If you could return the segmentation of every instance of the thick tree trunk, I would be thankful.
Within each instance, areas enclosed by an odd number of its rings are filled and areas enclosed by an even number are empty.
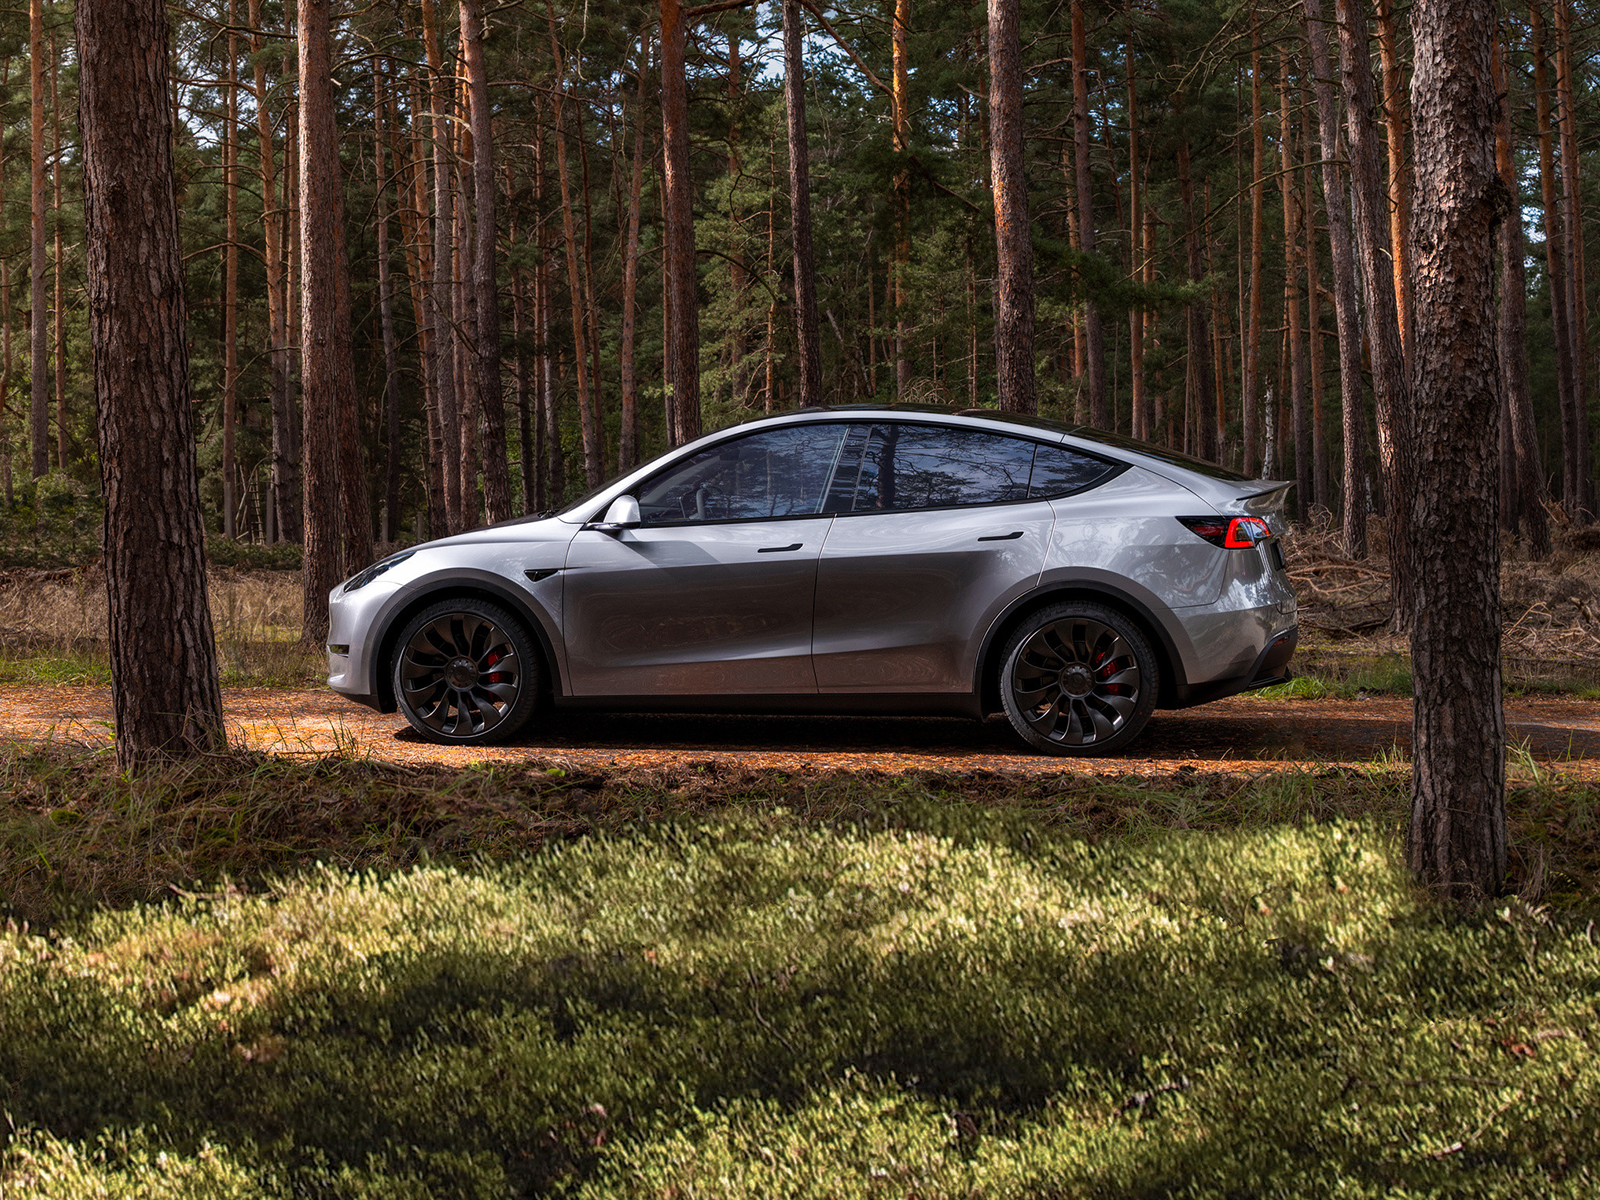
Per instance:
[[[1032,415],[1037,412],[1034,367],[1034,299],[1031,227],[1023,151],[1023,75],[1021,61],[1019,0],[989,0],[990,96],[990,140],[998,268],[995,304],[997,379],[1001,410]]]
[[[1318,108],[1323,167],[1323,196],[1328,219],[1336,317],[1340,355],[1341,404],[1343,415],[1344,475],[1343,541],[1346,553],[1354,559],[1366,556],[1366,468],[1365,411],[1361,364],[1362,339],[1356,294],[1354,257],[1348,213],[1337,164],[1340,154],[1337,107],[1333,89],[1321,0],[1303,0],[1306,36]]]
[[[478,0],[460,0],[461,33],[471,105],[474,198],[476,207],[473,276],[476,310],[478,408],[481,415],[481,446],[485,515],[490,524],[511,518],[512,512],[506,442],[501,353],[501,325],[496,270],[497,252],[496,195],[492,123],[483,42],[487,35]]]
[[[1493,305],[1493,247],[1496,225],[1510,215],[1510,198],[1493,160],[1493,124],[1498,103],[1489,68],[1497,17],[1492,0],[1417,0],[1411,17],[1416,56],[1413,90],[1417,183],[1414,240],[1417,296],[1413,419],[1417,448],[1417,485],[1408,505],[1416,557],[1416,610],[1412,639],[1415,703],[1412,810],[1407,839],[1408,862],[1420,883],[1469,906],[1497,893],[1506,877],[1507,849],[1504,786],[1505,731],[1500,676],[1499,547],[1496,524],[1499,400]],[[1405,493],[1392,503],[1400,516]]]
[[[46,266],[46,202],[44,91],[44,48],[42,0],[30,0],[31,162],[31,231],[30,252],[31,382],[30,427],[32,450],[32,476],[38,478],[49,472],[49,408],[48,313],[45,288]]]
[[[1374,96],[1363,0],[1336,0],[1350,148],[1354,216],[1365,288],[1380,462],[1385,495],[1391,499],[1387,530],[1395,629],[1408,631],[1413,610],[1409,532],[1396,498],[1411,494],[1413,445],[1410,430],[1408,387],[1394,292],[1394,276],[1380,252],[1389,245],[1388,201],[1382,183],[1378,138],[1373,116]]]
[[[1079,243],[1084,255],[1095,255],[1097,242],[1092,200],[1092,183],[1089,154],[1088,68],[1083,0],[1072,0],[1071,15],[1074,94],[1075,157]],[[1082,295],[1089,422],[1099,429],[1111,429],[1111,418],[1107,400],[1103,325],[1096,300],[1085,287]]]
[[[94,364],[102,485],[105,498],[105,561],[118,766],[127,770],[158,757],[204,754],[222,749],[225,742],[214,635],[206,594],[205,556],[188,375],[186,318],[172,151],[172,110],[168,97],[169,30],[161,0],[79,0],[76,9],[90,325]]]
[[[675,446],[697,438],[701,433],[697,278],[689,138],[685,52],[684,7],[680,0],[661,0],[661,97],[664,157],[664,216],[668,289],[671,320],[668,330],[669,442]]]
[[[813,407],[821,404],[820,334],[817,309],[810,198],[809,159],[805,107],[802,18],[796,0],[783,0],[783,38],[785,58],[785,93],[789,158],[789,181],[799,388],[798,407]]]
[[[303,644],[319,647],[326,639],[328,592],[341,573],[358,569],[371,559],[371,533],[357,427],[341,173],[331,74],[330,0],[299,0],[297,41],[300,82],[300,231],[303,261],[302,274],[303,503],[305,519]]]

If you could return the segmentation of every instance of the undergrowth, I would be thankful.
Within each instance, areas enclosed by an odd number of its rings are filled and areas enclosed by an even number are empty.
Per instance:
[[[1397,861],[1397,786],[1374,774],[1195,780],[1152,791],[1116,778],[1016,785],[959,776],[890,781],[584,777],[541,771],[407,772],[370,763],[221,760],[136,784],[62,749],[7,760],[6,886],[36,878],[15,838],[22,817],[75,830],[83,852],[46,837],[71,894],[114,905],[54,914],[52,929],[0,933],[0,1192],[19,1197],[604,1197],[1589,1196],[1600,1181],[1600,1025],[1593,1000],[1600,959],[1584,919],[1510,898],[1470,919],[1449,918],[1413,891]],[[1523,779],[1551,807],[1595,804],[1544,779]]]

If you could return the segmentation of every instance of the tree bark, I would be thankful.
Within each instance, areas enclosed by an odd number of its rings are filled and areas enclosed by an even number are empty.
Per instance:
[[[1031,227],[1023,151],[1022,93],[1023,83],[1020,37],[1020,0],[989,0],[990,102],[990,141],[998,267],[995,305],[997,378],[1000,410],[1031,415],[1037,412],[1034,366],[1034,299]]]
[[[215,642],[206,593],[205,556],[188,373],[185,306],[172,151],[172,114],[168,84],[169,31],[165,6],[158,0],[78,0],[76,15],[89,303],[102,483],[105,499],[105,555],[117,762],[126,771],[160,757],[183,757],[219,751],[225,744]]]
[[[1361,363],[1362,340],[1356,294],[1354,257],[1348,213],[1337,165],[1340,152],[1337,111],[1320,0],[1303,0],[1306,34],[1319,115],[1324,205],[1327,211],[1339,348],[1344,459],[1342,532],[1345,551],[1352,558],[1366,557],[1366,479],[1365,410]]]
[[[1071,13],[1075,140],[1075,162],[1079,240],[1082,253],[1087,256],[1095,255],[1097,242],[1092,200],[1092,180],[1089,155],[1088,71],[1083,0],[1072,0]],[[1085,286],[1082,294],[1089,421],[1095,428],[1110,429],[1111,424],[1106,392],[1104,334],[1097,302]]]
[[[483,43],[487,35],[478,0],[461,0],[461,33],[471,103],[474,191],[476,209],[473,284],[476,297],[477,337],[477,381],[481,419],[481,446],[485,515],[490,524],[511,518],[512,512],[506,442],[501,353],[501,325],[496,272],[497,250],[496,195],[492,124]]]
[[[1306,286],[1312,408],[1312,440],[1314,485],[1313,504],[1332,512],[1334,501],[1331,486],[1325,403],[1325,369],[1321,309],[1321,274],[1318,259],[1318,236],[1313,169],[1322,155],[1312,130],[1311,104],[1303,104],[1302,109],[1303,124],[1302,139],[1306,155],[1304,166]]]
[[[1379,452],[1385,495],[1391,498],[1387,529],[1395,629],[1408,631],[1413,610],[1409,529],[1394,498],[1409,496],[1412,488],[1412,444],[1406,369],[1395,302],[1393,270],[1383,264],[1381,250],[1389,245],[1387,199],[1382,183],[1377,133],[1373,115],[1373,87],[1363,0],[1336,0],[1348,129],[1359,261],[1364,273]]]
[[[386,449],[383,513],[381,541],[391,544],[397,537],[401,458],[398,356],[393,316],[393,293],[390,264],[389,220],[386,196],[388,181],[385,172],[385,151],[387,130],[391,123],[385,61],[378,55],[372,55],[374,93],[374,159],[377,184],[374,219],[377,231],[378,282],[380,317],[384,364],[383,409]]]
[[[1543,558],[1550,549],[1544,478],[1540,464],[1529,383],[1526,340],[1526,286],[1524,238],[1520,215],[1504,219],[1499,226],[1500,278],[1498,319],[1501,383],[1504,399],[1501,409],[1509,427],[1502,432],[1502,440],[1510,443],[1511,474],[1502,479],[1502,491],[1512,499],[1510,528],[1514,531],[1519,520],[1527,535],[1530,551],[1535,558]],[[1510,113],[1511,103],[1501,57],[1501,41],[1497,35],[1492,62],[1494,92],[1504,98],[1498,109],[1495,152],[1497,170],[1507,190],[1511,214],[1521,214]]]
[[[674,447],[697,438],[701,432],[697,279],[689,139],[685,49],[684,10],[681,0],[661,0],[661,96],[664,160],[664,216],[668,289],[671,319],[668,332],[669,440]]]
[[[44,48],[42,0],[30,0],[31,162],[31,210],[32,216],[30,250],[31,386],[30,423],[32,450],[32,476],[37,479],[49,472],[49,408],[48,311],[45,298],[46,256],[45,130],[44,107]]]
[[[1290,99],[1290,63],[1286,57],[1280,57],[1280,175],[1284,217],[1285,245],[1285,297],[1290,355],[1290,376],[1289,395],[1294,443],[1295,506],[1301,520],[1308,518],[1312,498],[1310,414],[1306,394],[1306,350],[1301,321],[1302,316],[1299,291],[1305,208],[1295,180],[1297,161],[1293,148],[1293,120]]]
[[[1413,343],[1413,325],[1412,272],[1409,221],[1411,180],[1405,152],[1406,118],[1402,69],[1398,52],[1395,25],[1394,0],[1377,0],[1377,14],[1386,133],[1388,170],[1388,199],[1393,285],[1403,355],[1408,363]]]
[[[626,472],[639,461],[639,414],[636,363],[636,324],[645,133],[646,82],[649,64],[648,34],[641,34],[634,136],[623,269],[623,309],[619,356],[622,393],[619,438],[619,472]],[[742,337],[736,334],[734,348],[735,366],[743,356]],[[735,278],[735,290],[740,290],[741,280]],[[736,328],[741,323],[736,316]]]
[[[326,640],[328,592],[341,574],[361,567],[371,559],[371,534],[356,422],[347,261],[344,236],[342,182],[331,73],[330,0],[299,0],[297,38],[300,87],[300,236],[302,251],[303,508],[305,516],[303,644],[318,647]]]
[[[1499,548],[1496,524],[1499,400],[1492,270],[1495,227],[1510,215],[1510,198],[1493,160],[1493,128],[1497,102],[1489,64],[1497,17],[1492,0],[1417,0],[1412,15],[1415,60],[1413,96],[1417,183],[1414,239],[1417,335],[1413,367],[1418,484],[1409,497],[1418,593],[1412,643],[1415,696],[1412,809],[1407,841],[1409,865],[1420,883],[1469,906],[1498,893],[1504,881],[1507,859],[1504,777],[1505,734],[1500,677]],[[1408,496],[1400,492],[1391,501],[1398,511]]]
[[[70,426],[67,407],[67,369],[63,219],[62,192],[62,170],[63,162],[60,107],[58,99],[58,84],[61,66],[56,47],[56,39],[53,31],[49,39],[52,182],[52,208],[54,215],[52,270],[53,294],[52,317],[53,328],[54,396],[56,415],[56,466],[59,471],[67,471]]]
[[[1215,461],[1219,455],[1213,418],[1217,394],[1210,350],[1210,335],[1204,305],[1197,302],[1186,305],[1188,341],[1187,348],[1194,379],[1193,452],[1200,458]],[[1178,144],[1177,155],[1181,197],[1185,216],[1185,239],[1188,276],[1191,283],[1197,283],[1205,277],[1201,253],[1201,232],[1195,204],[1189,143],[1186,138]]]
[[[434,0],[422,0],[424,41],[431,86],[434,175],[434,215],[428,339],[432,353],[431,369],[439,439],[445,527],[434,531],[437,537],[463,529],[464,490],[461,465],[457,391],[455,381],[452,280],[454,207],[449,150],[453,138],[450,119],[451,104],[446,71],[439,38]]]
[[[1137,94],[1134,50],[1131,41],[1125,51],[1128,103],[1130,187],[1130,249],[1131,279],[1136,285],[1142,282],[1141,235],[1144,203],[1139,138]],[[1139,302],[1129,305],[1131,410],[1130,425],[1132,437],[1146,440],[1150,435],[1147,407],[1144,353],[1145,311]]]
[[[901,400],[908,399],[912,381],[911,363],[907,349],[910,305],[906,278],[910,261],[910,168],[903,164],[897,167],[894,179],[895,213],[895,250],[893,266],[893,302],[895,317],[894,345],[896,393]],[[892,29],[892,84],[891,89],[893,145],[896,155],[903,158],[909,156],[909,102],[908,35],[911,16],[911,0],[895,0]],[[1020,99],[1017,117],[1020,123]]]
[[[239,370],[238,351],[238,250],[239,230],[238,207],[238,94],[237,37],[232,27],[237,24],[237,0],[230,0],[225,79],[224,148],[224,179],[226,222],[226,244],[224,250],[224,371],[222,474],[223,493],[222,535],[231,541],[236,535],[237,484],[236,439]]]
[[[1587,297],[1583,221],[1583,195],[1580,183],[1581,162],[1577,139],[1577,119],[1573,95],[1572,24],[1570,0],[1554,0],[1557,41],[1557,83],[1561,172],[1567,210],[1565,251],[1567,285],[1569,290],[1568,315],[1571,331],[1576,457],[1573,514],[1583,520],[1593,520],[1595,503],[1590,444],[1590,425],[1588,407],[1588,366]]]
[[[802,18],[796,0],[783,0],[783,37],[785,60],[785,93],[789,158],[789,182],[799,388],[798,407],[815,407],[822,402],[819,323],[817,310],[810,198],[809,159],[805,106]]]
[[[1251,98],[1252,150],[1251,216],[1248,325],[1242,375],[1243,473],[1253,476],[1256,472],[1259,454],[1258,439],[1259,416],[1257,409],[1260,386],[1260,332],[1263,288],[1262,253],[1264,234],[1264,197],[1265,138],[1262,102],[1262,65],[1258,19],[1252,9]]]

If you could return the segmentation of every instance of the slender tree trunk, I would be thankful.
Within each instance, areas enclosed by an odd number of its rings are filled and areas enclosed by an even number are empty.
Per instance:
[[[906,278],[910,261],[910,224],[911,218],[909,166],[902,165],[897,168],[894,180],[895,208],[895,253],[893,270],[895,326],[894,349],[897,397],[908,399],[912,381],[911,363],[907,351],[910,303]],[[892,30],[892,129],[895,154],[902,157],[909,157],[909,112],[908,35],[911,16],[911,0],[895,0]],[[1017,117],[1020,123],[1020,98]]]
[[[646,81],[648,77],[649,55],[648,34],[642,34],[640,40],[638,83],[623,271],[623,310],[619,354],[622,392],[619,446],[619,471],[626,472],[640,460],[638,389],[635,357],[636,337],[637,291],[639,271],[641,211],[645,134]],[[743,355],[742,336],[736,334],[734,345],[735,370]],[[741,290],[743,280],[735,279],[735,291]],[[736,314],[735,327],[741,328],[741,320]],[[736,274],[742,274],[742,268],[736,268]]]
[[[440,441],[445,527],[434,531],[438,536],[464,528],[464,495],[454,358],[457,339],[453,327],[452,283],[454,206],[449,149],[452,143],[450,92],[440,42],[434,0],[422,0],[424,42],[431,84],[434,179],[434,215],[429,320],[435,400]]]
[[[1027,185],[1023,156],[1023,75],[1021,61],[1019,0],[989,0],[990,96],[990,138],[998,269],[995,303],[996,345],[999,404],[1001,410],[1031,415],[1037,412],[1033,354],[1034,326],[1033,263]]]
[[[789,161],[789,181],[799,386],[798,407],[814,407],[821,403],[820,335],[817,310],[810,199],[809,156],[806,122],[802,45],[805,32],[797,0],[783,0],[783,39],[785,55],[785,91]]]
[[[1095,254],[1097,242],[1092,200],[1092,181],[1089,156],[1090,138],[1088,96],[1088,71],[1083,0],[1072,0],[1071,16],[1073,68],[1076,184],[1079,240],[1081,249],[1086,256]],[[1110,429],[1110,414],[1106,393],[1104,335],[1098,304],[1086,287],[1082,293],[1089,422],[1099,429]]]
[[[1493,125],[1498,103],[1489,63],[1497,19],[1492,0],[1417,0],[1412,15],[1416,65],[1413,102],[1418,187],[1415,217],[1416,323],[1413,426],[1417,435],[1417,485],[1410,497],[1417,602],[1412,639],[1415,704],[1412,807],[1406,847],[1411,870],[1423,885],[1473,907],[1500,890],[1507,869],[1504,787],[1505,731],[1501,693],[1498,531],[1496,527],[1499,400],[1492,271],[1495,227],[1510,214],[1509,196],[1493,160]],[[1407,494],[1393,498],[1397,511]]]
[[[1339,347],[1344,456],[1344,492],[1343,539],[1346,553],[1354,559],[1366,556],[1366,439],[1361,359],[1362,340],[1356,294],[1354,256],[1348,212],[1337,165],[1340,154],[1338,117],[1320,0],[1303,0],[1306,36],[1318,108],[1323,167],[1323,196],[1328,218],[1335,305]]]
[[[1313,504],[1333,512],[1334,500],[1331,484],[1325,403],[1325,375],[1321,307],[1321,275],[1318,260],[1318,236],[1313,169],[1321,158],[1321,151],[1313,134],[1310,103],[1302,106],[1302,141],[1304,146],[1305,248],[1307,297],[1307,325],[1309,337],[1312,408],[1312,438],[1314,491]]]
[[[330,0],[299,0],[297,41],[300,82],[300,157],[302,164],[300,227],[302,253],[303,503],[305,519],[303,644],[318,647],[326,640],[328,592],[341,573],[364,566],[371,558],[371,535],[356,423],[347,262],[344,238],[342,184],[331,76]]]
[[[1216,461],[1218,454],[1212,418],[1216,405],[1216,390],[1209,347],[1210,337],[1204,305],[1197,302],[1187,304],[1188,352],[1194,377],[1193,452],[1200,458]],[[1187,265],[1190,282],[1197,283],[1204,278],[1201,251],[1201,232],[1196,210],[1191,167],[1190,147],[1186,138],[1178,144],[1177,155],[1181,196],[1185,214]]]
[[[603,481],[605,470],[605,437],[602,347],[599,323],[599,309],[593,267],[593,203],[587,139],[583,127],[583,106],[575,104],[573,108],[575,132],[579,153],[583,198],[584,236],[581,249],[584,306],[588,331],[588,346],[590,354],[590,392],[598,474]]]
[[[1567,212],[1565,249],[1574,396],[1575,436],[1573,445],[1578,459],[1574,465],[1577,488],[1574,492],[1573,514],[1587,521],[1594,518],[1595,502],[1590,445],[1590,424],[1588,406],[1588,367],[1587,298],[1583,219],[1583,195],[1580,183],[1580,158],[1577,139],[1577,118],[1573,95],[1572,24],[1570,0],[1554,0],[1557,41],[1557,80],[1561,173]]]
[[[576,241],[575,218],[568,172],[564,110],[564,82],[559,82],[555,92],[555,133],[559,187],[570,299],[580,421],[587,484],[591,488],[598,488],[604,477],[603,461],[594,411],[591,405],[589,369],[585,343],[585,317],[581,268]],[[558,80],[564,80],[562,58],[556,36],[556,21],[550,9],[550,39]]]
[[[386,197],[388,182],[385,171],[385,147],[390,118],[385,63],[378,54],[371,58],[374,89],[374,158],[377,187],[374,217],[377,235],[379,305],[384,357],[383,407],[386,445],[386,463],[381,541],[391,544],[397,537],[401,456],[400,439],[399,376],[396,338],[393,319],[393,304],[390,262],[389,221]]]
[[[544,173],[544,136],[541,128],[534,145],[535,167],[534,175],[535,211],[539,213],[537,232],[540,256],[535,273],[535,319],[540,345],[540,389],[543,406],[547,458],[545,471],[548,501],[552,507],[559,507],[565,497],[565,461],[559,414],[559,395],[556,387],[554,354],[552,349],[551,314],[553,300],[551,295],[549,239],[545,236]],[[555,134],[560,136],[558,107]]]
[[[1405,151],[1406,111],[1404,81],[1397,45],[1394,0],[1376,0],[1388,158],[1388,199],[1393,285],[1403,353],[1408,363],[1413,341],[1412,269],[1409,223],[1411,179]]]
[[[189,388],[186,319],[172,149],[172,115],[168,85],[169,33],[165,6],[158,0],[78,0],[76,18],[90,320],[105,517],[105,566],[109,607],[108,624],[118,767],[128,771],[159,757],[186,757],[222,750],[225,740],[214,636],[206,592],[204,544]]]
[[[1243,473],[1254,476],[1257,468],[1259,416],[1257,406],[1260,389],[1260,344],[1263,283],[1262,262],[1265,187],[1263,175],[1265,163],[1265,136],[1261,93],[1263,74],[1257,18],[1252,9],[1252,76],[1251,91],[1252,159],[1250,259],[1249,313],[1244,369],[1242,373]]]
[[[1349,135],[1355,221],[1365,286],[1380,461],[1385,495],[1390,498],[1390,519],[1387,524],[1391,581],[1395,605],[1394,628],[1408,631],[1413,610],[1409,532],[1399,499],[1411,495],[1413,446],[1409,423],[1409,400],[1398,314],[1394,301],[1393,272],[1382,263],[1381,249],[1389,244],[1387,199],[1382,185],[1377,133],[1373,117],[1373,89],[1363,0],[1336,0]]]
[[[483,43],[487,35],[478,0],[460,0],[461,35],[471,104],[474,197],[476,208],[473,275],[473,289],[476,299],[477,371],[485,515],[490,524],[509,519],[512,513],[506,443],[502,374],[499,300],[496,272],[497,249],[496,194],[492,124]]]
[[[1495,93],[1506,98],[1500,105],[1496,125],[1496,169],[1506,187],[1512,215],[1499,225],[1500,277],[1498,321],[1502,409],[1508,428],[1502,431],[1502,441],[1509,442],[1511,473],[1502,479],[1502,491],[1512,499],[1512,520],[1507,526],[1514,531],[1520,518],[1534,558],[1544,558],[1550,547],[1543,472],[1540,465],[1529,382],[1526,346],[1526,288],[1524,240],[1510,117],[1511,102],[1501,58],[1501,42],[1497,36],[1492,62]]]
[[[1289,397],[1292,419],[1296,489],[1295,502],[1298,515],[1303,520],[1309,516],[1312,499],[1311,435],[1305,376],[1307,372],[1306,349],[1301,326],[1300,283],[1300,261],[1303,250],[1302,229],[1306,223],[1305,208],[1295,180],[1297,161],[1293,148],[1293,120],[1290,99],[1290,63],[1286,57],[1280,57],[1280,176],[1284,215],[1285,243],[1285,295],[1290,353],[1290,376]]]
[[[666,248],[667,278],[671,317],[668,335],[670,444],[676,446],[697,438],[701,433],[697,278],[692,200],[693,183],[689,158],[688,114],[685,54],[684,7],[680,0],[661,0],[661,92],[665,183],[663,201]]]
[[[1557,371],[1563,446],[1563,479],[1562,500],[1569,513],[1575,516],[1582,506],[1585,488],[1580,466],[1578,410],[1580,406],[1567,277],[1566,236],[1556,185],[1553,151],[1552,105],[1542,5],[1535,0],[1529,4],[1536,100],[1536,108],[1547,268]]]
[[[63,473],[67,469],[70,425],[67,408],[67,361],[65,327],[65,260],[63,232],[61,115],[58,99],[58,79],[61,68],[56,49],[56,39],[53,31],[49,39],[51,124],[52,128],[52,208],[54,213],[53,248],[53,301],[54,395],[56,414],[56,465]]]
[[[32,102],[30,128],[32,152],[31,187],[30,299],[31,335],[31,408],[32,476],[38,478],[49,472],[49,405],[48,314],[45,289],[46,265],[46,203],[44,91],[44,49],[42,0],[30,0],[30,73]]]
[[[224,134],[224,177],[226,220],[226,244],[224,250],[224,374],[222,472],[223,496],[222,535],[231,541],[236,535],[237,491],[236,437],[239,368],[238,353],[238,248],[239,230],[238,207],[238,98],[237,37],[232,27],[237,25],[237,2],[230,0],[228,14],[230,29],[227,39],[227,61],[224,85],[225,99]]]
[[[1134,50],[1130,41],[1125,54],[1128,100],[1130,187],[1130,251],[1131,277],[1135,284],[1142,283],[1142,258],[1140,244],[1143,216],[1142,171],[1139,144],[1138,113]],[[1144,352],[1145,311],[1139,302],[1129,305],[1130,348],[1131,430],[1133,438],[1146,440],[1150,435],[1147,409]]]

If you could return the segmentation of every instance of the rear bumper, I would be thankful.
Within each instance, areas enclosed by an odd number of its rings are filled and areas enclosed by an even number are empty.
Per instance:
[[[1276,634],[1262,650],[1249,671],[1238,676],[1191,685],[1180,685],[1175,688],[1176,707],[1191,707],[1250,690],[1254,690],[1286,682],[1291,678],[1286,667],[1298,644],[1298,625]]]

